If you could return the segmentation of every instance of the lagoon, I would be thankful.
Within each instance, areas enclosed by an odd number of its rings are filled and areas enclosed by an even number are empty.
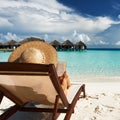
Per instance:
[[[120,77],[120,50],[86,50],[84,51],[62,52],[58,52],[59,60],[63,61],[61,60],[67,61],[67,70],[71,77],[71,78],[76,80],[77,81],[81,80],[84,81],[92,81],[96,80],[100,81],[105,81],[109,79],[111,81],[118,81]]]
[[[66,61],[67,63],[67,71],[71,80],[78,81],[97,81],[98,79],[102,81],[119,81],[120,77],[120,50],[86,50],[82,51],[59,51],[58,53],[58,57],[59,61]],[[12,52],[0,52],[0,62],[6,62],[8,58],[11,53]]]

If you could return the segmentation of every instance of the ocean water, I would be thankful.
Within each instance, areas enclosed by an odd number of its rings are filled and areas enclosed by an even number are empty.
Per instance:
[[[58,57],[59,61],[66,61],[67,63],[67,71],[69,75],[70,79],[73,79],[77,81],[82,80],[84,81],[85,80],[97,78],[114,78],[119,77],[120,79],[120,50],[86,50],[82,51],[62,51],[58,52]],[[12,52],[0,52],[0,62],[6,62],[8,58],[11,53]]]
[[[85,80],[86,81],[91,79],[91,81],[96,78],[99,79],[107,78],[108,79],[112,78],[112,79],[120,77],[120,50],[84,50],[86,51],[82,51],[64,52],[58,52],[59,60],[62,61],[67,61],[67,70],[71,78],[77,80],[75,81],[79,81],[79,79]]]
[[[0,62],[7,62],[8,59],[11,53],[12,52],[8,52],[0,51]]]

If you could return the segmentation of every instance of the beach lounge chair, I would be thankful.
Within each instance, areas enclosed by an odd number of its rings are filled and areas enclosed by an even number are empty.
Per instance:
[[[6,120],[9,118],[18,111],[35,112],[48,112],[53,113],[53,115],[52,120],[56,120],[58,115],[58,113],[66,113],[65,116],[64,120],[69,120],[74,110],[76,104],[81,94],[84,98],[85,96],[85,85],[72,85],[68,90],[68,92],[66,96],[58,80],[58,74],[57,74],[55,66],[52,64],[38,64],[22,63],[18,63],[0,62],[0,102],[1,102],[4,96],[5,96],[15,103],[15,105],[6,110],[5,111],[4,113],[0,115],[0,120]],[[52,109],[51,107],[45,108],[47,107],[42,108],[34,107],[27,107],[26,105],[31,102],[37,104],[41,104],[45,105],[52,106]]]

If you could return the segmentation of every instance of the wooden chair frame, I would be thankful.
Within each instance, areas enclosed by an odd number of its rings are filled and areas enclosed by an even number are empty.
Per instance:
[[[52,64],[39,64],[21,63],[14,63],[4,62],[0,62],[0,75],[20,75],[18,74],[27,75],[25,74],[33,75],[34,78],[34,75],[39,75],[49,76],[54,87],[57,92],[56,99],[55,98],[54,108],[29,108],[25,107],[24,108],[25,104],[21,105],[16,102],[15,105],[9,109],[0,116],[0,120],[6,120],[10,117],[15,113],[18,111],[35,112],[49,112],[53,113],[53,115],[52,120],[56,120],[57,118],[57,113],[66,113],[64,120],[69,120],[71,116],[71,115],[74,111],[75,106],[77,102],[80,97],[81,93],[83,93],[83,97],[85,97],[85,84],[81,85],[79,88],[79,89],[75,95],[75,96],[71,103],[69,103],[66,96],[63,91],[61,86],[58,80],[58,77],[55,66]],[[13,97],[8,96],[8,93],[2,93],[4,92],[0,90],[0,104],[4,96],[8,97],[11,101],[15,102],[13,99]],[[64,107],[63,108],[59,108],[59,102],[60,98]]]

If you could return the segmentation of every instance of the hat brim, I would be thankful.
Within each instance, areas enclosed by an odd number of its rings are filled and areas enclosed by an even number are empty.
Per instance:
[[[20,46],[13,51],[8,59],[8,62],[17,62],[17,61],[19,58],[21,54],[25,49],[33,47],[31,48],[35,48],[38,49],[44,53],[45,57],[45,64],[55,64],[55,66],[58,62],[57,53],[55,49],[53,48],[55,47],[53,47],[49,44],[45,42],[39,41],[32,41],[25,43]]]

